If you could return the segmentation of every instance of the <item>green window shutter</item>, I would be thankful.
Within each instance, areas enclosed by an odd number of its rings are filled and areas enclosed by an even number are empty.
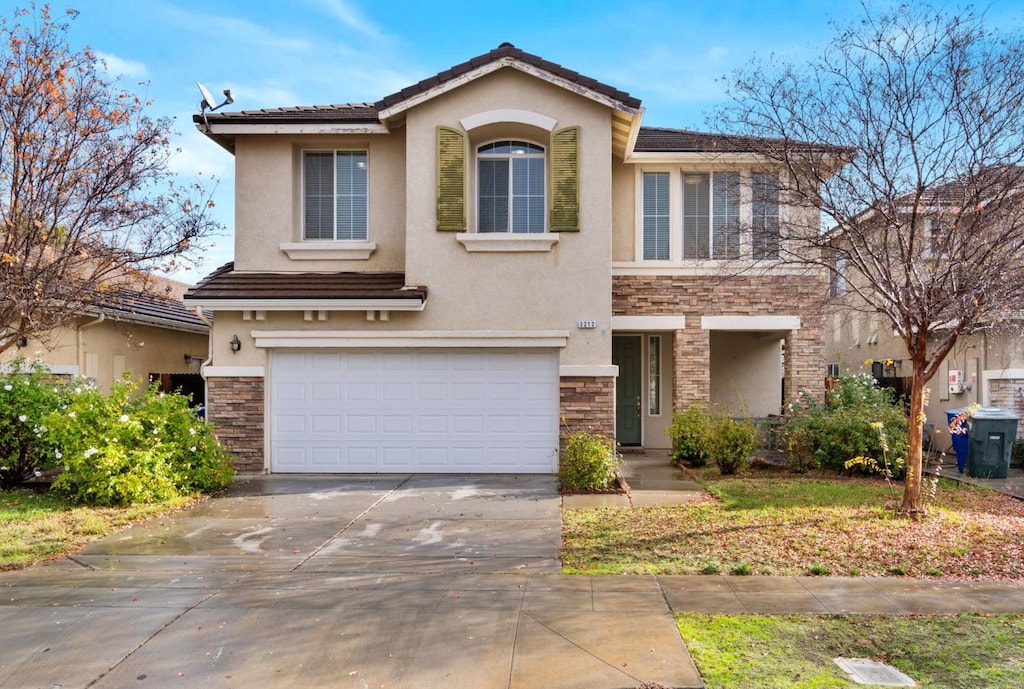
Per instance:
[[[437,130],[437,231],[465,231],[467,226],[466,217],[466,171],[467,165],[466,134],[454,128],[439,126]]]
[[[551,191],[550,232],[572,231],[579,231],[580,225],[579,138],[581,129],[576,126],[562,129],[552,133],[550,153],[551,167]]]

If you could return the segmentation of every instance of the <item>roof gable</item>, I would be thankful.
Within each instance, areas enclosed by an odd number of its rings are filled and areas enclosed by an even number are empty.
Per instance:
[[[636,114],[641,109],[641,101],[620,90],[557,64],[521,50],[507,41],[497,48],[459,64],[383,98],[373,104],[383,121],[408,109],[492,72],[506,68],[516,69],[562,87],[569,91],[629,114]]]

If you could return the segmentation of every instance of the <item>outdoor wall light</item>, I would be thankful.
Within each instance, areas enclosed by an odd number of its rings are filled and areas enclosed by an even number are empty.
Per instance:
[[[241,348],[241,343],[237,335],[234,335],[232,339],[229,344],[231,349],[233,353],[239,352]]]
[[[27,347],[28,341],[26,336],[22,336],[17,339],[15,343],[18,348],[22,348]]]

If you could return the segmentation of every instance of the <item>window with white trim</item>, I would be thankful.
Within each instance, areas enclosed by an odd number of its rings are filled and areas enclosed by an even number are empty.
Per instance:
[[[477,199],[478,233],[544,233],[546,228],[546,210],[545,149],[537,144],[513,140],[504,140],[486,144],[477,148]]]
[[[780,248],[780,226],[779,203],[780,188],[778,175],[771,173],[753,173],[752,181],[752,256],[755,260],[779,258]]]
[[[648,339],[648,411],[650,416],[657,416],[661,414],[661,388],[660,384],[661,370],[661,335],[651,335]]]
[[[668,260],[670,256],[670,219],[669,206],[670,174],[666,172],[643,172],[643,260]]]
[[[367,151],[308,151],[303,153],[303,239],[308,240],[366,240],[368,233],[368,202]]]
[[[683,236],[682,251],[684,259],[731,259],[740,257],[740,176],[738,172],[713,172],[709,173],[686,173],[682,174],[683,194]]]

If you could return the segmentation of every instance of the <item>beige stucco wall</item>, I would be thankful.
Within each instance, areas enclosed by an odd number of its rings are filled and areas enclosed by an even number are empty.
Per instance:
[[[95,325],[87,325],[96,319],[79,319],[78,327],[57,331],[45,342],[30,338],[25,348],[7,350],[0,357],[4,362],[19,357],[30,359],[37,358],[61,372],[72,372],[95,379],[98,386],[105,391],[109,390],[110,383],[124,372],[131,372],[135,380],[145,385],[149,373],[198,373],[201,359],[190,364],[185,361],[184,354],[205,358],[207,354],[208,340],[207,335],[183,332],[150,326],[125,323],[107,320]]]
[[[425,311],[415,321],[423,329],[556,330],[569,331],[569,342],[561,357],[561,364],[609,364],[610,355],[611,277],[610,265],[611,167],[611,115],[607,107],[507,68],[412,109],[407,115],[407,242],[406,263],[407,283],[428,285],[430,291]],[[461,129],[460,120],[470,115],[498,109],[526,109],[556,120],[555,129],[578,125],[581,130],[580,148],[581,232],[558,232],[558,243],[548,252],[524,253],[469,253],[457,240],[455,233],[436,231],[436,127],[441,124]],[[471,148],[501,135],[504,127],[489,125],[484,132],[469,132]],[[531,139],[547,147],[549,132],[517,125],[506,129],[515,136],[531,133]],[[470,166],[469,200],[475,197],[475,165]],[[594,320],[596,329],[581,330],[576,327],[579,320]],[[473,231],[475,207],[471,204],[467,214]]]
[[[780,413],[782,402],[782,351],[781,342],[786,333],[728,332],[713,331],[710,335],[710,403],[727,410],[731,415],[761,417]]]
[[[241,271],[306,272],[368,271],[401,271],[404,267],[404,199],[405,195],[404,130],[400,128],[387,135],[339,135],[307,136],[254,135],[237,137],[235,153],[236,175],[236,196],[235,269]],[[280,248],[282,244],[302,242],[302,154],[304,150],[343,150],[367,150],[368,156],[368,241],[376,244],[376,251],[366,260],[293,260]]]
[[[612,259],[618,262],[637,260],[635,256],[635,234],[637,230],[636,183],[636,166],[615,159],[612,168],[613,189],[612,244]]]
[[[986,379],[1024,380],[1024,338],[1019,331],[1006,330],[960,338],[950,355],[942,362],[936,375],[929,381],[930,403],[926,410],[926,422],[941,430],[946,426],[946,410],[963,408],[973,404],[1006,404],[992,394],[991,383],[986,383]],[[869,315],[855,311],[835,310],[826,320],[826,358],[829,363],[838,363],[842,375],[857,373],[871,374],[871,362],[890,360],[903,362],[896,374],[903,378],[912,374],[905,345],[892,331],[892,326],[879,314]],[[962,370],[967,385],[961,393],[950,392],[948,384],[949,370]],[[941,432],[936,436],[937,450],[947,450],[950,444],[948,433]]]

